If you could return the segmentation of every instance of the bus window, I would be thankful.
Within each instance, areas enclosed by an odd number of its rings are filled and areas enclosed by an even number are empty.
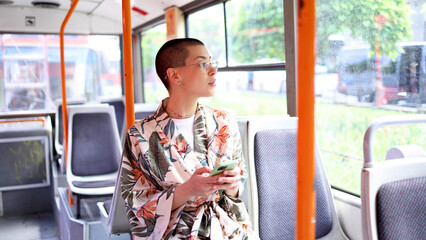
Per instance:
[[[214,97],[201,99],[201,102],[209,106],[230,110],[234,112],[236,116],[263,115],[272,115],[285,114],[287,113],[286,104],[286,98],[285,79],[286,75],[285,71],[262,71],[250,72],[244,71],[221,72],[219,71],[216,75],[216,87]]]
[[[0,112],[3,112],[4,110],[4,98],[3,93],[4,95],[3,82],[3,51],[1,51],[2,48],[3,50],[2,43],[1,39],[0,37]]]
[[[284,62],[285,58],[284,47],[284,38],[283,1],[277,0],[257,0],[251,1],[238,0],[234,1],[230,1],[226,3],[226,24],[228,31],[228,46],[229,66],[238,65],[253,64],[280,63]]]
[[[323,74],[316,73],[316,87],[326,84],[326,80],[333,79],[334,85],[325,93],[317,96],[315,114],[316,134],[318,138],[322,157],[330,182],[333,186],[358,195],[360,194],[360,174],[363,162],[363,137],[368,126],[374,119],[386,116],[422,113],[426,102],[425,79],[423,55],[425,43],[423,38],[424,34],[422,13],[413,2],[381,2],[379,10],[377,5],[366,1],[343,2],[335,1],[318,1],[317,10],[317,63],[327,66],[328,79],[317,77]],[[396,145],[416,144],[426,148],[426,140],[423,136],[426,132],[426,128],[418,125],[408,127],[384,128],[377,133],[373,149],[375,161],[384,161],[387,150]],[[398,16],[388,21],[389,16]],[[393,6],[387,9],[387,3]]]
[[[2,62],[3,68],[1,76],[4,93],[2,97],[2,111],[33,110],[54,110],[54,100],[61,98],[61,81],[59,36],[55,35],[29,34],[2,34]],[[100,97],[121,97],[121,77],[119,40],[118,36],[107,36],[77,35],[75,36],[65,36],[65,69],[68,98],[85,98],[89,101],[95,101]]]
[[[155,67],[155,58],[157,53],[160,48],[166,41],[166,25],[163,23],[142,32],[141,33],[141,39],[143,74],[144,102],[149,103],[159,103],[163,99],[168,96],[167,91],[160,79],[158,78]]]
[[[282,1],[271,0],[265,1],[243,1],[238,0],[225,2],[226,20],[222,3],[188,14],[188,35],[201,40],[209,47],[213,58],[219,61],[219,70],[216,76],[217,77],[215,96],[211,98],[207,98],[200,100],[205,104],[214,107],[225,108],[234,111],[236,115],[257,115],[286,114],[286,74],[284,70],[261,70],[255,69],[255,65],[265,65],[273,63],[283,63],[284,59],[283,9]],[[268,12],[268,16],[254,13],[258,7]],[[248,66],[244,71],[237,68],[242,65]],[[226,67],[226,72],[220,69]]]
[[[209,49],[211,55],[214,60],[218,61],[219,67],[226,66],[225,41],[225,32],[224,13],[222,4],[218,4],[213,6],[194,13],[188,15],[187,23],[188,29],[188,35],[193,38],[201,40]]]
[[[408,46],[404,48],[404,53],[401,57],[401,63],[399,81],[400,90],[405,92],[409,95],[420,94],[420,77],[421,73],[420,68],[423,62],[421,61],[422,57],[422,51],[426,44],[421,46]]]

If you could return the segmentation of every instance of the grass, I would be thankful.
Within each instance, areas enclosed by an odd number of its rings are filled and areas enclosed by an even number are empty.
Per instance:
[[[356,194],[360,194],[360,176],[363,163],[363,141],[365,132],[371,122],[377,118],[395,115],[407,114],[406,112],[394,110],[387,110],[368,107],[361,107],[342,105],[323,103],[316,103],[316,130],[325,167],[331,183],[336,186]],[[408,125],[390,126],[379,128],[373,138],[373,161],[383,161],[386,157],[386,153],[388,149],[395,145],[416,144],[421,146],[426,150],[426,125],[416,124],[414,125]]]
[[[341,105],[337,104],[317,102],[315,106],[315,115],[316,133],[321,151],[321,155],[330,181],[332,185],[355,194],[360,194],[360,176],[363,163],[363,140],[365,132],[371,122],[377,118],[395,115],[407,114],[406,112],[395,110],[387,110],[369,107]],[[232,109],[236,115],[240,116],[247,115],[255,115],[286,114],[286,99],[285,95],[267,93],[251,92],[250,91],[220,92],[216,91],[215,97],[199,100],[204,104],[214,107],[224,109]],[[382,161],[385,159],[387,150],[392,146],[405,144],[417,144],[426,149],[426,124],[418,125],[385,127],[381,128],[376,132],[373,143],[373,161]],[[157,91],[146,96],[148,102],[156,102],[166,96],[166,92]]]

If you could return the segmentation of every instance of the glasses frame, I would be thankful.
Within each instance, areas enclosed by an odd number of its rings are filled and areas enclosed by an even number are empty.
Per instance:
[[[212,61],[206,62],[208,61],[203,61],[198,63],[192,64],[191,64],[175,67],[175,68],[191,66],[199,65],[205,72],[207,72],[210,66],[214,68],[217,72],[218,68],[218,61]]]

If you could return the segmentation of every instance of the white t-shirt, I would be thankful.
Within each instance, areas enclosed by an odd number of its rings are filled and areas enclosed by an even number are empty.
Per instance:
[[[193,149],[194,149],[194,135],[193,126],[195,115],[194,113],[194,115],[188,118],[182,119],[171,118],[179,130],[183,135],[187,144]]]

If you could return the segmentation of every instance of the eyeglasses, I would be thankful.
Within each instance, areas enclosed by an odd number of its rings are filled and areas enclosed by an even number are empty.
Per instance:
[[[218,63],[217,61],[203,62],[205,61],[197,63],[196,64],[192,64],[181,66],[178,67],[183,67],[190,66],[199,65],[203,70],[207,72],[210,66],[211,66],[216,70],[218,70]]]

